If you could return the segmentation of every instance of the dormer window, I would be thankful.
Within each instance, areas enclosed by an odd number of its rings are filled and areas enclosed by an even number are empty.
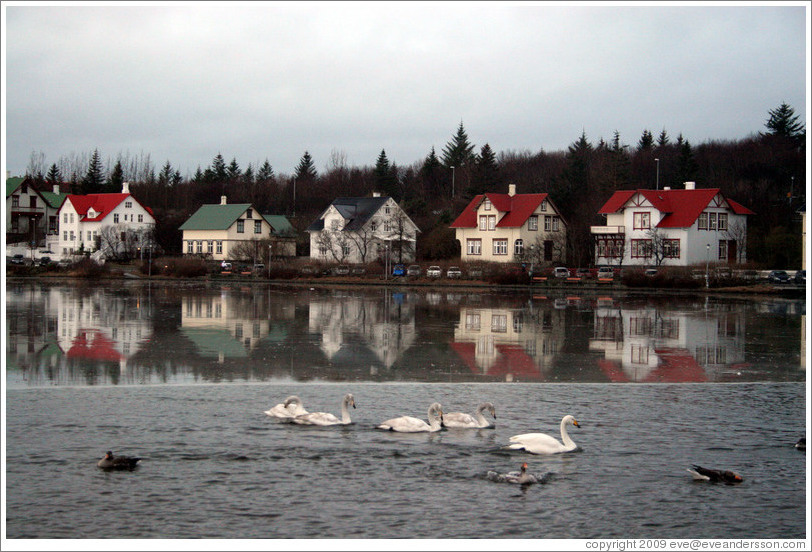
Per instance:
[[[489,199],[487,198],[486,197],[483,203],[483,209],[486,211],[490,211],[492,205]]]
[[[546,199],[542,201],[540,205],[540,211],[545,212],[546,212],[547,208],[547,203]]]
[[[253,218],[252,215],[252,209],[249,208],[246,212],[246,218],[250,219]]]

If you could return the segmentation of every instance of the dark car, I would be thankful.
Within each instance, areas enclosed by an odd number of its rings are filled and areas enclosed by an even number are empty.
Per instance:
[[[24,257],[22,254],[15,254],[10,260],[10,264],[21,265],[25,264]]]
[[[800,270],[795,273],[794,278],[794,282],[797,284],[805,285],[806,281],[806,271],[804,270]]]
[[[46,257],[41,257],[38,261],[39,265],[44,267],[50,265],[52,261],[50,257],[44,256]]]
[[[413,264],[415,265],[410,265],[407,270],[407,276],[414,277],[419,277],[421,273],[421,269],[419,265]]]
[[[406,274],[406,270],[404,265],[402,264],[396,264],[393,269],[392,275],[395,276],[403,276]]]
[[[768,282],[773,283],[780,284],[789,283],[790,279],[786,271],[782,270],[774,270],[769,273],[767,278]]]

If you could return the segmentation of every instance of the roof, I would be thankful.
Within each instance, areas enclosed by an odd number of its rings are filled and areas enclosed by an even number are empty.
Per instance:
[[[655,208],[665,215],[656,227],[661,228],[683,228],[691,226],[717,195],[721,195],[719,188],[706,188],[708,189],[652,190],[622,190],[615,192],[599,211],[599,214],[608,214],[617,212],[625,207],[632,197],[639,194]],[[735,201],[724,198],[732,211],[737,214],[749,215],[755,213]]]
[[[498,212],[506,214],[496,223],[497,228],[519,227],[525,224],[541,203],[548,198],[548,193],[534,194],[516,194],[512,196],[508,194],[487,193],[475,196],[455,221],[451,224],[450,228],[474,228],[478,226],[477,215],[477,210],[482,202],[487,199],[491,202]]]
[[[84,195],[68,194],[64,201],[69,200],[80,217],[80,222],[97,222],[101,221],[126,199],[131,199],[135,201],[140,205],[152,216],[152,210],[148,207],[144,206],[135,198],[128,193],[103,193],[99,194],[90,194]],[[92,217],[87,217],[87,213],[91,209],[96,212],[96,216]]]
[[[362,228],[369,220],[391,198],[387,196],[379,196],[375,197],[344,197],[335,199],[331,204],[347,222],[342,230],[350,231]],[[307,231],[319,231],[324,229],[323,213],[320,218],[312,223],[307,229]]]
[[[10,196],[25,180],[25,177],[13,177],[6,179],[6,197]]]
[[[273,234],[277,236],[286,237],[292,237],[296,234],[295,230],[287,218],[281,215],[271,215],[263,214],[262,217],[271,225]]]
[[[180,226],[179,230],[225,230],[231,227],[237,219],[245,213],[248,209],[252,208],[252,204],[208,204],[202,206],[185,222]]]
[[[64,193],[57,193],[45,191],[40,192],[40,193],[50,206],[58,209],[64,202],[70,194]]]

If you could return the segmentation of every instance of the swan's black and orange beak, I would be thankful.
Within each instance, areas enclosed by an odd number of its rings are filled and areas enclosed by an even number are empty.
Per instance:
[[[579,423],[577,422],[578,421],[573,419],[573,425],[580,428],[581,427]]]

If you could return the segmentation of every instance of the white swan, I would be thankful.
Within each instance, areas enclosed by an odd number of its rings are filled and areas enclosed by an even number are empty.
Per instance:
[[[378,425],[377,428],[391,431],[412,433],[415,432],[436,432],[442,430],[443,418],[443,414],[441,405],[435,402],[428,408],[428,423],[420,419],[408,416],[404,416],[387,420]]]
[[[348,407],[356,408],[354,398],[352,394],[346,394],[342,400],[341,411],[341,419],[330,413],[324,412],[312,412],[296,416],[292,421],[297,424],[304,425],[317,425],[321,426],[338,425],[346,425],[351,423],[350,413]]]
[[[567,452],[575,450],[577,446],[569,436],[566,428],[567,424],[571,424],[577,427],[581,427],[572,415],[567,415],[562,420],[560,426],[560,431],[563,444],[552,437],[548,435],[540,433],[530,433],[512,436],[509,439],[511,443],[506,448],[521,450],[535,454],[554,454]]]
[[[301,399],[297,396],[293,395],[286,398],[284,402],[276,405],[265,412],[268,416],[281,419],[291,419],[298,415],[308,414],[308,411],[303,406]]]
[[[494,405],[490,402],[480,403],[477,409],[475,415],[459,412],[455,412],[444,414],[443,419],[443,424],[449,428],[491,428],[495,426],[484,417],[483,412],[488,411],[496,420],[496,414]]]

